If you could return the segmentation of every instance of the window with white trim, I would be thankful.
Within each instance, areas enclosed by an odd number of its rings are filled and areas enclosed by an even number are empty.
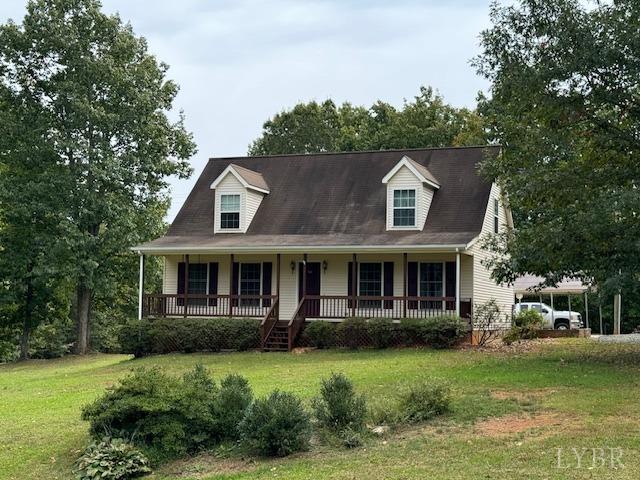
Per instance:
[[[359,263],[359,296],[382,296],[382,263]],[[381,304],[380,300],[362,300],[358,303],[360,308],[380,308]]]
[[[419,280],[419,295],[423,297],[443,297],[444,287],[444,264],[439,262],[437,263],[420,263]],[[439,309],[442,307],[442,301],[423,301],[420,308]]]
[[[262,267],[261,263],[241,263],[240,266],[239,290],[241,297],[246,295],[253,296],[259,296],[261,293],[261,267]],[[259,298],[249,298],[243,299],[241,298],[241,304],[244,306],[257,306],[261,303]]]
[[[416,227],[416,189],[398,189],[393,191],[393,227]]]
[[[195,263],[193,264],[189,264],[188,273],[188,295],[202,295],[207,294],[208,284],[208,263]],[[193,298],[189,300],[189,305],[206,305],[206,298]]]
[[[499,233],[499,203],[497,199],[494,199],[494,233]]]
[[[221,229],[240,229],[240,194],[222,194],[220,198],[221,207],[220,226]]]

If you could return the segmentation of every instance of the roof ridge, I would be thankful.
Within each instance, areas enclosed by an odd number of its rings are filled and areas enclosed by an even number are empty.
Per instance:
[[[502,148],[501,144],[489,144],[485,145],[456,146],[442,147],[423,147],[401,148],[388,149],[368,150],[340,151],[326,152],[302,153],[273,154],[257,155],[232,156],[216,157],[209,157],[208,161],[216,161],[240,159],[267,158],[292,157],[330,156],[331,155],[362,154],[398,152],[434,151],[443,150],[458,150],[484,148]]]

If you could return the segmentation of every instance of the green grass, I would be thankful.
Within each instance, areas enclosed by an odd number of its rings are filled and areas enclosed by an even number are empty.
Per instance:
[[[98,355],[0,366],[0,479],[71,478],[72,463],[87,441],[87,425],[79,419],[80,409],[135,366],[160,365],[176,375],[201,361],[217,378],[231,371],[247,376],[258,396],[277,388],[295,392],[307,400],[317,394],[320,379],[332,372],[345,372],[372,402],[383,402],[412,380],[427,376],[445,380],[451,384],[455,400],[452,413],[438,422],[402,429],[383,439],[370,439],[365,447],[353,450],[317,445],[310,452],[278,460],[244,459],[222,454],[205,455],[168,465],[155,474],[156,479],[194,478],[215,479],[284,478],[291,479],[320,478],[452,478],[507,479],[521,477],[545,479],[584,478],[635,478],[640,465],[640,347],[595,344],[584,340],[568,340],[552,344],[535,353],[511,354],[470,351],[393,350],[352,352],[340,351],[318,351],[301,354],[257,353],[170,355],[135,360],[119,355]],[[584,455],[582,468],[577,469],[570,448],[621,447],[624,469],[613,470],[601,466],[591,467],[591,451]],[[496,424],[508,427],[510,418],[534,414],[531,428],[489,432],[482,429],[482,417],[504,417]],[[560,420],[560,425],[537,424],[535,415],[544,414]],[[566,448],[563,461],[572,468],[557,469],[557,447]]]

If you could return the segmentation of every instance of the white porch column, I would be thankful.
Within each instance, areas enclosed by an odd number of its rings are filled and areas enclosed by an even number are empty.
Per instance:
[[[139,257],[139,284],[138,303],[139,301],[138,310],[138,319],[141,320],[143,316],[143,302],[144,280],[144,273],[145,255],[138,251]]]
[[[455,301],[456,312],[456,316],[460,317],[460,284],[461,266],[460,261],[461,263],[461,255],[458,250],[456,253],[456,275],[455,294],[456,298]]]

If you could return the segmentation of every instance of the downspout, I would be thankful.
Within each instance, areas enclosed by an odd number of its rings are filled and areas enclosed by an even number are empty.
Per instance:
[[[461,258],[460,249],[456,247],[456,279],[455,290],[456,298],[455,300],[456,316],[460,318],[460,283],[461,267],[460,262],[461,264]]]

